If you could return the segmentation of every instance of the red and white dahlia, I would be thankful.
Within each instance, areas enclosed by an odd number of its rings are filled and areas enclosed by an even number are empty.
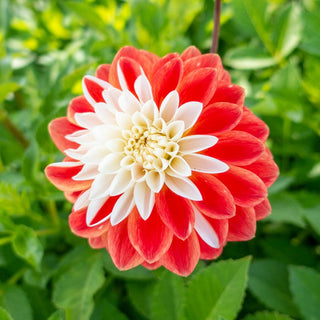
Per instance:
[[[83,80],[83,95],[72,100],[68,108],[67,117],[55,119],[49,125],[50,134],[56,145],[66,156],[63,162],[51,164],[46,169],[47,178],[59,189],[65,192],[66,198],[74,204],[69,219],[71,229],[76,235],[87,238],[92,248],[106,248],[118,269],[125,270],[141,264],[151,269],[163,266],[175,273],[186,276],[192,272],[199,259],[213,259],[220,255],[226,242],[248,240],[255,236],[256,221],[270,214],[270,205],[267,198],[267,189],[278,177],[278,169],[265,143],[269,133],[267,125],[244,106],[244,89],[231,83],[229,74],[223,68],[220,57],[215,54],[202,54],[194,47],[190,47],[181,54],[173,53],[161,58],[151,53],[131,47],[124,47],[118,52],[111,65],[100,65],[95,76],[86,76]]]

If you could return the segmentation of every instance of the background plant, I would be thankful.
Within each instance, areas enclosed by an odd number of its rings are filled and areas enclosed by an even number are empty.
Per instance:
[[[110,63],[115,53],[121,46],[129,44],[152,51],[161,56],[173,51],[181,52],[190,44],[196,45],[203,52],[209,52],[211,42],[213,1],[209,0],[195,1],[173,0],[86,1],[2,0],[0,14],[0,312],[0,319],[27,320],[59,320],[150,319],[201,320],[205,319],[228,320],[313,320],[320,319],[320,275],[319,271],[320,203],[319,195],[320,187],[320,2],[315,0],[292,1],[280,0],[235,0],[223,2],[219,51],[225,66],[229,68],[234,82],[246,88],[246,104],[269,125],[271,133],[269,145],[280,168],[281,176],[269,191],[273,214],[258,225],[257,237],[248,243],[229,243],[217,263],[200,263],[193,274],[185,279],[162,269],[152,272],[139,268],[125,272],[117,271],[105,250],[95,251],[88,248],[87,242],[72,235],[66,222],[72,206],[64,200],[63,194],[55,189],[45,178],[43,170],[48,163],[61,160],[61,156],[49,138],[46,125],[53,118],[64,115],[67,104],[76,95],[81,94],[81,77],[86,74],[92,74],[100,63]]]

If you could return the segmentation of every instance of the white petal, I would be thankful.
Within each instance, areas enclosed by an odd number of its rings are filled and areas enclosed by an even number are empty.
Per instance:
[[[111,152],[122,152],[124,149],[125,145],[125,141],[122,139],[113,139],[108,141],[107,141],[105,145]]]
[[[82,81],[82,86],[84,95],[88,102],[93,106],[98,102],[94,100],[94,99],[90,94],[85,83],[85,79],[88,79],[96,83],[103,88],[106,89],[111,87],[111,85],[107,82],[98,78],[91,76],[88,75],[84,77]]]
[[[76,211],[77,211],[86,207],[89,205],[90,201],[89,199],[90,189],[88,189],[79,196],[73,206],[73,210]]]
[[[91,186],[90,191],[90,199],[97,199],[103,197],[107,197],[105,196],[109,195],[109,188],[114,177],[114,175],[99,174],[94,180]]]
[[[115,176],[109,188],[109,192],[111,196],[115,196],[120,194],[126,191],[132,184],[132,178],[131,173],[129,170],[123,169]]]
[[[107,197],[91,200],[90,202],[87,209],[86,220],[86,224],[90,227],[98,225],[107,220],[110,216],[110,214],[105,216],[104,218],[97,222],[93,224],[92,223],[93,220],[106,201],[108,200],[109,196],[105,196]]]
[[[135,185],[134,190],[134,195],[135,203],[139,212],[140,215],[143,220],[147,220],[149,217],[151,213],[154,206],[155,200],[155,196],[154,192],[150,190],[150,189],[145,182],[140,182]]]
[[[186,161],[181,157],[179,156],[173,157],[169,164],[169,166],[177,175],[181,176],[186,177],[191,175],[191,171],[190,167]]]
[[[191,101],[193,102],[188,102],[180,106],[177,111],[174,117],[175,120],[180,120],[184,121],[185,125],[185,130],[186,130],[190,128],[194,125],[201,113],[203,105],[199,102]]]
[[[116,121],[119,127],[124,130],[130,130],[133,125],[132,121],[131,116],[126,113],[122,112],[118,112],[116,115]]]
[[[134,88],[137,95],[138,96],[141,103],[145,103],[148,101],[153,99],[152,91],[151,86],[147,78],[144,74],[141,74],[136,80],[134,84]]]
[[[148,186],[153,192],[158,193],[162,188],[165,181],[165,175],[163,172],[159,172],[154,170],[153,171],[149,171],[146,175],[146,182]]]
[[[219,240],[217,235],[211,225],[199,211],[195,208],[194,207],[195,217],[195,222],[194,227],[198,234],[204,242],[213,248],[219,248]]]
[[[79,148],[75,149],[68,149],[64,151],[66,155],[72,158],[77,160],[81,160],[82,158],[86,153],[89,149],[89,146],[83,145],[82,144]]]
[[[142,108],[142,112],[149,120],[153,121],[157,116],[159,112],[157,107],[154,101],[153,100],[149,100],[144,104]]]
[[[168,138],[173,140],[174,141],[180,139],[183,134],[183,133],[185,130],[185,125],[183,121],[174,121],[169,124],[166,129],[165,132]]]
[[[91,143],[93,139],[93,135],[91,134],[89,130],[79,130],[75,132],[64,137],[70,141],[75,142],[79,144],[87,143]]]
[[[192,136],[187,136],[179,140],[178,145],[179,143],[179,151],[183,153],[194,153],[211,147],[216,144],[218,140],[219,139],[214,136],[210,135],[190,135]]]
[[[84,164],[80,162],[78,162],[65,161],[63,162],[59,162],[50,164],[49,166],[60,167],[72,167],[81,166]]]
[[[139,181],[137,182],[144,180],[146,173],[146,171],[141,164],[137,163],[135,163],[131,168],[131,172],[132,178],[134,181]]]
[[[101,103],[96,104],[95,109],[97,115],[100,120],[101,121],[106,124],[115,124],[115,113],[116,111],[111,107],[108,104],[99,102]]]
[[[104,143],[110,139],[119,138],[121,138],[122,137],[120,128],[118,126],[114,125],[101,125],[96,127],[92,130],[92,131],[94,138],[99,142]]]
[[[179,95],[177,91],[171,91],[165,98],[162,102],[160,108],[160,116],[167,122],[171,120],[175,114],[178,108],[179,102]]]
[[[108,106],[115,110],[119,111],[119,98],[122,92],[122,91],[113,87],[110,87],[102,92],[102,95]]]
[[[200,192],[193,182],[187,178],[175,177],[167,175],[166,174],[165,183],[168,187],[170,189],[175,193],[185,198],[196,201],[200,201],[202,200],[202,196]]]
[[[103,173],[110,174],[116,173],[120,168],[120,163],[123,157],[124,157],[122,153],[113,153],[108,155],[101,161],[101,162],[99,166],[99,171]]]
[[[219,160],[212,157],[207,156],[200,154],[189,154],[182,157],[188,162],[188,163],[192,170],[195,171],[207,173],[219,173],[226,172],[229,168],[229,166],[223,162]]]
[[[75,113],[74,117],[79,126],[80,126],[87,129],[91,129],[104,123],[98,118],[98,117],[95,113],[91,112],[86,112],[84,113]]]
[[[98,145],[89,149],[87,153],[81,158],[81,162],[82,161],[86,163],[91,163],[98,164],[110,153],[108,149],[106,147],[99,145]]]
[[[78,181],[87,180],[91,180],[93,179],[99,174],[98,167],[96,164],[85,164],[81,170],[78,174],[72,177],[73,180]]]
[[[145,128],[149,126],[149,122],[147,118],[142,114],[144,113],[139,112],[135,112],[132,117],[132,122],[137,126],[145,127]]]
[[[122,111],[123,111],[131,115],[135,112],[137,111],[141,111],[141,107],[140,103],[136,98],[130,91],[126,90],[125,91],[124,90],[119,98],[119,105]]]
[[[134,207],[135,203],[133,195],[133,188],[127,190],[117,201],[115,204],[111,214],[111,218],[110,221],[112,226],[113,226],[119,223],[125,219],[131,212]]]
[[[127,84],[123,73],[119,63],[118,61],[117,68],[117,72],[120,85],[121,89],[124,90],[128,90]]]

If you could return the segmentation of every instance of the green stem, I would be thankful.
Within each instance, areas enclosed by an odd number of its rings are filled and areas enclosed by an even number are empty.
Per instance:
[[[12,238],[12,236],[7,236],[9,237],[0,238],[0,246],[8,243],[11,242]]]
[[[58,214],[55,202],[53,200],[49,200],[47,203],[47,208],[50,216],[55,226],[60,224],[60,220]]]
[[[54,234],[58,232],[58,229],[56,228],[51,228],[53,229],[48,229],[36,230],[35,233],[37,236],[43,236],[50,235]]]
[[[7,281],[9,284],[13,284],[17,283],[17,282],[24,274],[28,269],[29,268],[23,268],[21,269],[16,273]]]
[[[214,20],[214,24],[212,36],[212,45],[210,51],[212,53],[217,53],[218,49],[219,38],[220,26],[221,5],[221,0],[215,0],[213,22]]]

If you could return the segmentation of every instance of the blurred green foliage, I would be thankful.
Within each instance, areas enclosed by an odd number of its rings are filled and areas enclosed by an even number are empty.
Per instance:
[[[203,52],[208,52],[211,42],[213,1],[157,0],[101,0],[95,1],[1,0],[0,9],[0,320],[84,320],[125,319],[149,320],[167,319],[180,320],[196,319],[235,320],[315,320],[320,319],[320,245],[320,87],[320,4],[318,0],[232,0],[223,2],[219,52],[235,83],[242,85],[247,91],[246,105],[267,122],[271,131],[268,143],[280,168],[281,176],[269,191],[274,213],[259,224],[256,238],[246,243],[229,243],[225,249],[220,261],[209,264],[200,262],[192,276],[184,280],[162,269],[151,272],[141,267],[125,272],[117,271],[105,251],[89,250],[86,240],[77,238],[69,231],[67,219],[71,206],[64,199],[63,195],[46,180],[43,170],[46,165],[63,158],[50,140],[47,130],[48,121],[65,114],[68,103],[73,96],[81,94],[81,78],[86,74],[92,74],[99,64],[111,62],[118,49],[127,44],[152,51],[161,56],[173,51],[181,52],[190,44],[196,45]],[[250,263],[247,255],[253,255]]]

